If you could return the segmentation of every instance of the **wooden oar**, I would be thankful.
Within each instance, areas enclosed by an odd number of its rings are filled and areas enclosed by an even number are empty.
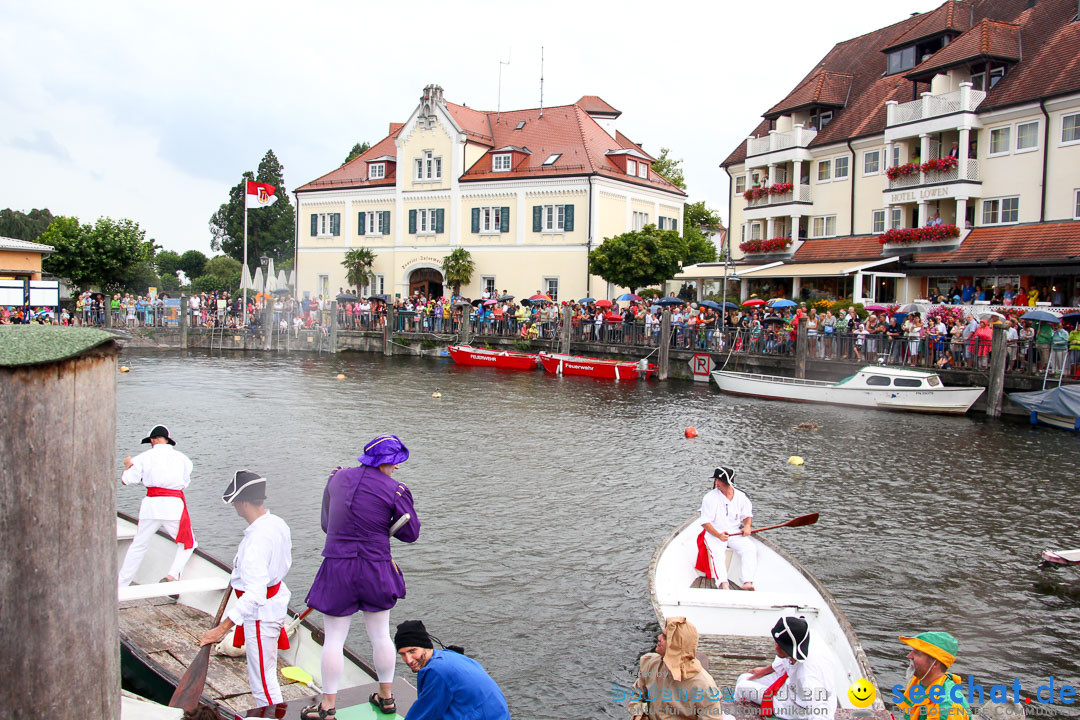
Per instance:
[[[173,695],[169,702],[169,707],[177,707],[192,712],[198,705],[203,692],[212,644],[202,645],[184,675],[177,684]],[[232,587],[226,589],[211,628],[217,627],[220,622],[232,593]]]
[[[767,530],[785,527],[800,527],[814,524],[818,521],[819,513],[812,513],[807,515],[797,517],[783,523],[775,525],[752,529],[751,534]]]

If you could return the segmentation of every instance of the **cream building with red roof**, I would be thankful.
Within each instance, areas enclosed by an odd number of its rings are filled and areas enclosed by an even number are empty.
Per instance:
[[[804,298],[852,298],[857,301],[900,302],[927,297],[935,287],[944,294],[953,283],[1047,287],[1051,302],[1073,305],[1080,299],[1080,55],[1078,0],[948,0],[936,9],[837,44],[789,94],[763,114],[763,120],[721,165],[732,178],[729,211],[733,255],[738,261],[741,292]],[[716,269],[690,269],[682,274],[700,278]]]
[[[464,295],[477,298],[485,289],[510,292],[522,298],[540,290],[560,299],[607,296],[618,291],[588,272],[587,253],[607,238],[651,224],[680,231],[685,193],[650,169],[654,158],[615,128],[621,113],[598,97],[588,95],[571,105],[496,113],[480,111],[445,101],[441,87],[429,84],[407,123],[390,125],[389,134],[361,156],[295,190],[298,213],[297,290],[328,297],[347,286],[342,259],[351,248],[366,247],[375,252],[375,284],[361,292],[403,297],[419,289],[442,294],[441,260],[458,247],[470,251],[476,266],[471,284],[461,287]]]

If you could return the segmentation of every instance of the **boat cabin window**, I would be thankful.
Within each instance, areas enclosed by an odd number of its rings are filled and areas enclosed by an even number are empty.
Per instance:
[[[888,386],[890,383],[890,378],[883,376],[870,375],[866,381],[867,385],[872,386]]]
[[[936,376],[931,376],[927,378],[927,384],[931,387],[937,387],[941,385],[940,379]]]
[[[907,378],[897,377],[899,378],[894,378],[893,383],[895,387],[906,387],[910,388],[915,387],[922,387],[922,380],[915,378]]]

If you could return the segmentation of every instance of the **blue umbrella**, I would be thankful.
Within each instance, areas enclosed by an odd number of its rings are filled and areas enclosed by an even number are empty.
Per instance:
[[[578,302],[584,304],[594,303],[596,300],[595,298],[587,297],[579,300]]]
[[[1022,315],[1020,319],[1027,321],[1047,322],[1054,323],[1060,322],[1060,318],[1056,315],[1048,311],[1040,310],[1034,310]]]
[[[716,302],[711,300],[705,300],[701,302],[702,306],[719,311],[723,310],[723,306]]]
[[[1067,320],[1073,322],[1080,320],[1080,312],[1072,312],[1066,314],[1062,316],[1061,320]]]
[[[678,297],[669,296],[655,300],[653,304],[663,307],[682,305],[686,302]]]
[[[780,308],[793,307],[799,304],[789,299],[777,299],[770,302],[770,305],[774,308]]]
[[[635,294],[631,293],[625,293],[615,299],[618,302],[639,302],[643,299],[641,297]]]
[[[738,305],[730,301],[726,301],[724,305],[725,308],[731,310],[736,310],[738,309]]]

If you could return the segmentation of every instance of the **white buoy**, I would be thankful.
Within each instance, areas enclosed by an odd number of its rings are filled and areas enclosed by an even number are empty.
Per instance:
[[[437,390],[436,391],[432,393],[432,398],[438,399],[442,397],[442,393]]]
[[[800,456],[795,455],[790,457],[787,462],[791,465],[796,466],[800,466],[804,465],[804,459]]]
[[[347,379],[346,378],[346,376],[344,374],[340,373],[338,375],[337,373],[336,379],[341,380]]]

